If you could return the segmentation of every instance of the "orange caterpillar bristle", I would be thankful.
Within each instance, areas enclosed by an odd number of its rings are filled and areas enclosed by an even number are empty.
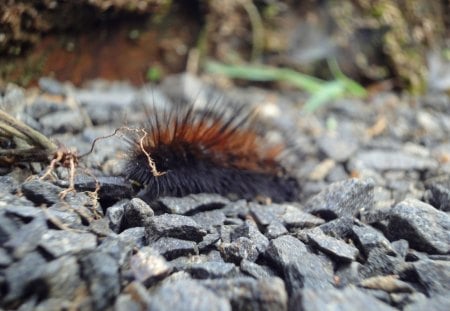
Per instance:
[[[225,117],[226,110],[213,107],[200,113],[196,112],[193,105],[176,108],[168,112],[154,114],[150,119],[148,127],[142,130],[131,139],[131,150],[126,168],[127,178],[142,188],[138,195],[149,203],[160,196],[183,196],[193,193],[216,193],[227,196],[232,195],[239,198],[252,199],[259,197],[266,197],[276,202],[293,201],[297,198],[299,187],[295,179],[286,175],[285,169],[275,160],[282,150],[281,146],[265,147],[264,141],[251,127],[251,113],[245,112],[243,106]]]

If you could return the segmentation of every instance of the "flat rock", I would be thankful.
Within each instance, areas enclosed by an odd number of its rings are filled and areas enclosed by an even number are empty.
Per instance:
[[[238,264],[245,259],[250,261],[254,261],[258,258],[259,252],[256,246],[253,241],[248,238],[244,237],[240,237],[230,243],[224,243],[220,244],[218,248],[222,255],[225,260],[231,262]]]
[[[104,253],[108,254],[113,258],[121,265],[122,265],[128,262],[135,247],[134,243],[128,243],[120,238],[116,236],[110,236],[103,239],[101,243],[97,249]]]
[[[194,254],[198,254],[198,250],[197,246],[195,242],[175,238],[167,237],[161,237],[156,241],[150,243],[150,246],[161,255],[165,257],[165,258],[169,260],[182,256],[190,255]]]
[[[182,198],[172,197],[162,197],[158,199],[158,203],[159,203],[163,206],[162,209],[166,212],[173,214],[187,215],[191,215],[195,214],[199,212],[217,209],[221,208],[230,202],[229,200],[219,195],[215,194],[192,194]]]
[[[231,311],[231,306],[229,301],[225,298],[221,297],[197,282],[192,280],[181,280],[164,284],[152,293],[147,310],[156,311],[176,310],[185,311],[189,311],[193,310],[200,311]]]
[[[265,234],[266,235],[268,239],[274,239],[280,236],[284,235],[288,233],[288,231],[284,225],[279,221],[277,220],[275,220],[270,223],[269,224],[266,229]]]
[[[89,291],[91,295],[94,309],[97,310],[104,310],[113,303],[116,297],[120,292],[120,288],[119,267],[116,260],[107,254],[99,251],[95,251],[83,256],[79,260],[81,267],[82,275],[85,280],[87,280]]]
[[[417,250],[432,253],[445,254],[450,252],[450,216],[447,214],[434,208],[430,205],[415,199],[406,199],[392,208],[390,212],[388,227],[388,232],[392,239],[404,239],[408,241],[411,247]]]
[[[210,262],[198,263],[194,263],[187,266],[184,270],[190,273],[194,278],[199,279],[209,279],[224,278],[231,277],[236,275],[238,270],[234,264],[230,263],[221,262],[215,261],[208,261]]]
[[[93,250],[97,245],[97,237],[90,233],[81,233],[69,231],[58,230],[54,230],[50,229],[43,234],[39,244],[44,250],[50,254],[55,257],[59,257],[63,255],[69,254],[73,254],[78,253],[82,251]]]
[[[63,189],[48,182],[36,179],[32,179],[23,183],[21,188],[23,193],[27,199],[38,205],[44,204],[51,205],[61,201],[59,195]]]
[[[240,226],[236,227],[234,231],[230,235],[232,241],[237,239],[243,237],[250,239],[254,244],[258,252],[261,253],[265,251],[268,247],[269,241],[259,230],[255,223],[249,220],[246,220],[245,223]]]
[[[77,111],[59,111],[43,116],[39,121],[44,129],[44,133],[48,135],[49,134],[67,133],[74,133],[79,132],[83,130],[85,126],[84,120],[81,114]]]
[[[361,208],[372,209],[374,202],[374,182],[355,179],[350,179],[340,182],[334,183],[329,186],[306,202],[305,207],[306,211],[313,214],[319,214],[326,218],[349,217],[355,216]]]
[[[150,206],[140,198],[134,198],[124,205],[124,212],[123,216],[121,220],[121,230],[133,227],[145,227],[146,223],[148,222],[150,218],[154,216],[154,212]]]
[[[125,243],[130,244],[137,247],[138,248],[140,248],[147,244],[146,242],[145,233],[145,228],[143,227],[134,227],[125,230],[118,235],[118,238],[125,242]]]
[[[230,301],[233,310],[246,310],[279,311],[283,311],[287,310],[287,302],[288,298],[283,281],[277,277],[272,277],[264,279],[255,279],[247,277],[241,277],[237,278],[231,279],[206,280],[201,282],[201,284],[211,290],[219,296],[225,298]]]
[[[439,294],[448,295],[450,288],[450,261],[445,261],[421,260],[413,263],[414,268],[419,278],[420,283],[426,288],[428,295],[434,295]]]
[[[348,287],[344,289],[326,289],[322,290],[307,288],[298,293],[292,302],[292,307],[296,306],[297,308],[301,305],[301,309],[305,311],[326,310],[336,310],[357,311],[361,310],[372,311],[392,311],[396,309],[387,304],[384,303],[370,295],[365,293],[362,291],[353,287]]]
[[[369,151],[364,151],[358,152],[352,160],[356,168],[361,169],[365,168],[368,169],[373,169],[377,171],[400,170],[404,171],[415,170],[424,170],[437,168],[438,163],[432,158],[409,153],[399,150],[371,150]]]
[[[212,232],[216,231],[216,228],[221,225],[226,221],[226,217],[223,211],[219,210],[213,210],[209,211],[199,212],[193,215],[192,218],[193,219],[206,230],[210,232]]]
[[[323,261],[321,257],[315,255],[309,252],[304,244],[299,240],[291,236],[282,236],[271,241],[266,252],[266,257],[273,262],[282,274],[288,290],[291,294],[298,289],[307,287],[324,289],[332,287],[333,269],[332,265]]]
[[[327,136],[321,136],[317,141],[319,149],[328,157],[338,162],[344,162],[350,158],[354,154],[358,148],[357,142],[352,140],[326,135]]]
[[[352,229],[353,233],[352,237],[356,245],[367,258],[370,252],[374,248],[380,248],[384,249],[388,252],[393,253],[394,251],[388,239],[384,237],[384,236],[381,232],[377,230],[372,227],[363,224],[353,225]]]
[[[37,217],[27,224],[23,225],[4,245],[6,249],[10,250],[10,253],[16,258],[21,258],[27,253],[34,250],[39,244],[43,236],[48,230],[47,226],[46,221],[43,217]]]
[[[172,268],[163,257],[159,255],[157,251],[149,247],[143,247],[134,255],[130,259],[130,268],[133,272],[135,279],[147,285],[151,284],[155,281],[163,278],[171,272]]]
[[[357,248],[353,246],[335,238],[326,235],[322,233],[321,234],[315,233],[307,233],[308,238],[312,245],[319,249],[325,253],[340,261],[348,262],[356,260],[356,259],[359,254],[359,252]]]
[[[258,264],[244,259],[244,260],[241,261],[240,266],[241,271],[242,271],[251,276],[257,279],[263,279],[275,276],[274,272],[270,270],[267,266],[262,266]]]
[[[203,236],[205,236],[207,232],[199,225],[193,220],[189,217],[180,215],[165,214],[163,215],[157,216],[150,218],[146,227],[145,228],[145,234],[147,241],[155,241],[161,237],[171,237],[183,239],[197,242],[201,241]]]

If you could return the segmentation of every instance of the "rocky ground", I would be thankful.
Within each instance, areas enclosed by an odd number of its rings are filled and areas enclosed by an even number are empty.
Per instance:
[[[36,178],[46,168],[35,165],[1,169],[0,183],[0,308],[27,310],[79,309],[84,310],[343,310],[450,310],[450,97],[434,93],[417,99],[390,93],[379,93],[366,100],[339,100],[312,114],[304,114],[298,105],[306,97],[296,92],[278,93],[256,88],[236,88],[220,91],[189,75],[168,77],[161,85],[138,89],[125,84],[110,84],[99,81],[82,88],[74,88],[49,79],[40,79],[40,92],[27,92],[10,84],[2,95],[2,107],[61,144],[85,153],[96,137],[107,135],[125,124],[131,127],[145,121],[144,105],[165,106],[177,101],[194,102],[200,105],[218,95],[225,103],[232,101],[259,106],[261,121],[267,129],[265,137],[270,142],[285,141],[288,151],[282,160],[299,181],[303,191],[298,202],[281,204],[235,201],[213,194],[202,194],[179,198],[162,198],[150,206],[141,200],[109,190],[100,192],[99,204],[92,192],[69,193],[62,201],[60,194],[68,180],[67,170],[56,168],[57,180]],[[120,174],[126,145],[124,138],[119,135],[98,141],[93,153],[80,159],[76,176],[111,176]]]

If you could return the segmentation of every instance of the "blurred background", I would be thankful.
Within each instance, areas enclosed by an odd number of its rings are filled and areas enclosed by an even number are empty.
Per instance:
[[[0,76],[3,82],[13,82],[23,86],[34,85],[42,75],[79,85],[91,79],[124,80],[138,85],[148,82],[158,82],[168,75],[187,71],[196,74],[227,69],[211,67],[211,61],[238,67],[245,64],[263,64],[275,68],[287,68],[315,77],[329,80],[334,78],[329,63],[332,59],[344,74],[369,90],[405,90],[416,95],[431,90],[448,92],[450,88],[450,37],[450,0],[356,0],[348,1],[326,0],[281,1],[277,0],[187,0],[183,1],[163,0],[5,0],[0,3]],[[278,79],[265,79],[257,74],[245,80],[272,81]]]

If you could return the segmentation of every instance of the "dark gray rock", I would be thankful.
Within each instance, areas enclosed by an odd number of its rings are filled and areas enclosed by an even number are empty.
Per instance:
[[[450,211],[450,178],[446,175],[430,179],[425,182],[425,187],[428,191],[427,200],[430,204],[438,209],[446,212]]]
[[[2,245],[6,242],[17,233],[19,229],[20,223],[19,223],[10,217],[5,216],[5,212],[0,210],[0,245]]]
[[[43,217],[37,217],[27,224],[20,227],[20,228],[4,245],[10,252],[15,258],[21,258],[27,253],[34,250],[38,245],[40,241],[42,236],[46,233],[47,229],[47,223]]]
[[[367,180],[350,179],[332,184],[318,194],[311,198],[305,205],[305,210],[310,213],[316,214],[320,214],[327,219],[341,217],[345,216],[350,217],[355,216],[361,208],[370,209],[373,207],[374,202],[373,198],[374,194],[374,185],[372,181]]]
[[[215,228],[221,225],[226,221],[226,217],[222,210],[214,210],[210,211],[200,212],[193,215],[192,218],[193,219],[206,230],[210,232],[214,232],[216,230]]]
[[[50,254],[55,257],[59,257],[63,255],[70,254],[74,254],[78,253],[82,251],[92,250],[96,248],[97,244],[97,237],[90,233],[82,233],[70,231],[56,230],[50,229],[43,234],[39,244],[44,250]]]
[[[206,280],[201,282],[201,284],[211,290],[219,296],[228,299],[230,302],[233,310],[240,310],[283,311],[287,310],[287,304],[288,298],[283,281],[277,277],[272,277],[258,280],[247,277],[241,277],[237,278],[220,280]]]
[[[240,237],[230,243],[223,243],[218,246],[219,250],[226,261],[231,262],[238,264],[244,259],[251,261],[256,261],[257,257],[258,259],[259,252],[256,246],[253,241],[248,238],[244,237]]]
[[[182,198],[172,197],[162,197],[158,199],[158,203],[162,204],[162,210],[169,213],[173,214],[188,215],[193,215],[199,212],[217,209],[219,209],[230,203],[228,199],[216,194],[192,194]]]
[[[418,276],[419,281],[425,288],[429,296],[430,295],[448,295],[450,288],[450,262],[446,261],[441,261],[422,260],[413,263],[414,268]]]
[[[4,304],[8,305],[19,300],[26,292],[29,286],[38,280],[43,273],[46,262],[44,258],[36,252],[32,252],[27,254],[20,260],[14,263],[6,269],[4,270],[6,289],[7,287],[6,295],[2,299]],[[39,294],[38,292],[39,288],[36,288],[34,293]]]
[[[85,128],[85,123],[83,118],[79,111],[58,111],[53,113],[45,115],[39,120],[44,130],[43,132],[48,135],[54,134],[65,133],[76,133],[81,131]]]
[[[234,231],[230,235],[232,241],[233,241],[241,237],[247,238],[251,240],[255,246],[258,252],[261,253],[265,251],[268,247],[269,241],[259,230],[255,223],[249,220],[246,220],[245,223],[240,226],[236,227]]]
[[[147,286],[149,286],[156,281],[161,279],[167,276],[171,272],[172,268],[163,257],[159,255],[157,251],[149,247],[143,247],[136,254],[131,257],[129,264],[130,264],[130,268],[136,280],[143,282]]]
[[[104,310],[113,303],[120,290],[119,266],[118,266],[117,261],[107,254],[99,251],[95,251],[81,257],[79,260],[81,266],[83,279],[87,280],[89,291],[92,298],[93,308],[96,310]]]
[[[110,225],[109,225],[111,229],[112,230],[117,233],[119,233],[121,229],[122,220],[125,212],[125,203],[121,201],[109,207],[106,211],[106,217],[108,218]]]
[[[128,202],[124,207],[124,213],[122,219],[121,226],[121,230],[126,229],[133,227],[144,227],[148,222],[150,218],[154,216],[154,212],[150,206],[145,202],[138,198],[134,198]]]
[[[424,297],[422,297],[422,299],[415,301],[415,302],[408,305],[402,310],[407,311],[421,311],[425,310],[434,311],[446,311],[450,310],[450,299],[449,295],[444,294],[444,295],[433,296],[433,297],[428,299]]]
[[[372,150],[368,151],[364,151],[358,152],[352,160],[353,166],[357,169],[373,169],[377,171],[400,170],[400,171],[419,170],[435,169],[438,165],[437,161],[429,157],[425,157],[409,153],[399,150]]]
[[[110,237],[112,236],[104,238],[101,243],[97,249],[100,251],[109,255],[117,261],[120,266],[124,265],[125,263],[129,261],[131,255],[134,248],[134,243],[128,243],[118,237]]]
[[[43,287],[47,287],[49,297],[56,298],[60,298],[70,300],[74,299],[77,294],[87,286],[81,281],[79,267],[76,258],[69,256],[64,256],[48,263],[44,268],[40,277],[43,283]]]
[[[49,182],[38,180],[40,179],[33,179],[23,183],[21,189],[26,198],[31,201],[37,205],[45,204],[49,206],[58,202],[61,200],[59,195],[64,189],[57,186]]]
[[[164,215],[152,217],[145,228],[145,234],[147,241],[155,241],[161,237],[171,237],[194,241],[198,242],[202,240],[202,238],[207,232],[199,225],[193,220],[189,217],[180,215],[176,215],[164,214]]]
[[[336,219],[323,224],[318,227],[319,228],[327,235],[343,239],[346,239],[350,237],[353,231],[352,230],[354,223],[354,222],[353,218],[349,217],[340,217]]]
[[[414,199],[408,199],[399,203],[391,209],[388,227],[388,233],[392,239],[404,239],[408,241],[411,247],[417,250],[432,253],[445,254],[450,252],[450,216],[445,213],[434,208],[430,205]]]
[[[221,262],[215,261],[208,261],[210,262],[198,263],[194,263],[186,267],[184,270],[190,273],[193,278],[200,279],[205,279],[226,278],[231,277],[237,275],[238,269],[234,264],[230,263]]]
[[[197,246],[195,242],[175,238],[167,237],[161,237],[156,241],[150,243],[150,246],[160,254],[169,260],[182,256],[193,254],[198,254],[198,250]]]
[[[408,253],[409,247],[409,242],[403,239],[401,239],[391,243],[392,248],[399,257],[404,259]]]
[[[329,135],[321,136],[317,141],[319,149],[328,157],[338,162],[344,162],[350,158],[354,154],[358,148],[358,145],[356,141],[351,140],[343,138],[339,138]]]
[[[392,311],[396,309],[384,303],[370,295],[365,293],[362,291],[353,287],[348,287],[344,289],[326,289],[322,290],[306,288],[300,291],[296,295],[292,300],[290,304],[292,311],[300,307],[301,309],[306,311],[321,310],[338,310],[355,311],[359,310],[374,311]]]
[[[74,228],[79,227],[82,223],[80,215],[79,215],[68,210],[67,211],[67,207],[63,208],[63,204],[58,203],[53,205],[47,209],[48,218],[51,219],[55,219],[60,222],[64,224]]]
[[[370,252],[366,262],[364,264],[360,271],[362,277],[366,278],[374,276],[396,274],[400,266],[403,262],[403,259],[387,253],[385,249],[375,248],[370,251]]]
[[[304,244],[299,240],[291,236],[283,236],[271,241],[266,252],[266,257],[275,264],[278,270],[282,275],[287,287],[289,293],[292,293],[301,288],[318,288],[323,289],[332,287],[333,281],[333,267],[331,263],[324,262],[324,259],[309,252]]]
[[[207,250],[215,246],[213,245],[220,239],[220,235],[217,233],[210,233],[203,237],[203,240],[199,243],[198,244],[198,248],[200,252]]]
[[[145,240],[145,228],[143,227],[133,227],[135,228],[130,228],[125,230],[118,235],[118,238],[125,242],[126,243],[134,246],[138,248],[140,248],[147,244]]]
[[[189,311],[193,310],[202,311],[231,311],[231,307],[228,300],[217,295],[212,291],[199,284],[198,282],[190,280],[181,280],[164,284],[152,293],[147,310],[152,311],[163,311],[170,310]]]
[[[16,204],[12,204],[4,209],[5,214],[8,216],[16,216],[22,220],[26,223],[27,223],[38,217],[39,217],[43,218],[44,214],[44,212],[39,208],[32,206],[32,204],[28,205],[17,204],[20,202],[16,202]],[[30,204],[32,202],[26,201]]]
[[[94,219],[90,221],[89,226],[89,231],[101,238],[104,237],[112,236],[116,236],[116,234],[111,230],[109,221],[105,218],[100,218],[98,219]]]
[[[280,236],[284,235],[288,233],[288,231],[284,225],[279,221],[278,220],[274,220],[267,226],[265,234],[269,239],[274,239]]]
[[[275,276],[274,272],[270,270],[267,266],[262,266],[250,261],[244,259],[244,260],[241,261],[240,266],[241,271],[242,271],[251,276],[257,279],[263,279]]]
[[[361,224],[352,226],[353,235],[352,237],[356,245],[366,257],[367,257],[372,249],[377,248],[384,249],[388,253],[394,253],[394,250],[391,245],[388,239],[386,239],[382,233],[371,227],[363,224]]]
[[[314,233],[307,233],[308,238],[311,244],[320,250],[334,258],[340,261],[348,262],[356,260],[356,259],[359,254],[359,252],[357,248],[353,246],[335,238],[327,236],[320,230]]]

